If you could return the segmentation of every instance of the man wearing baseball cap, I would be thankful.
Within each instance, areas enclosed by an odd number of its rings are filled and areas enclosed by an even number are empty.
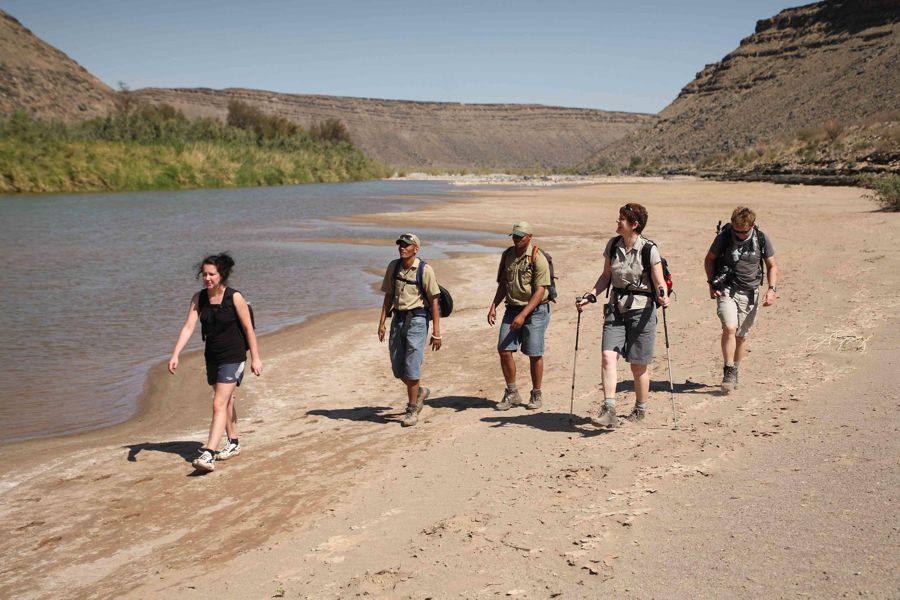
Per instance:
[[[504,251],[499,266],[497,279],[498,287],[488,312],[487,321],[492,327],[496,320],[496,311],[501,300],[505,301],[505,309],[500,328],[498,345],[501,367],[506,384],[502,399],[495,408],[502,411],[508,410],[514,405],[523,403],[517,389],[514,353],[521,347],[523,353],[529,357],[532,388],[529,401],[524,407],[533,410],[542,406],[541,389],[543,370],[544,336],[551,316],[548,300],[551,282],[549,262],[541,252],[536,252],[532,245],[533,230],[530,222],[520,221],[514,225],[511,234],[513,246]]]
[[[423,265],[419,281],[418,272],[421,261],[416,255],[420,246],[420,239],[413,233],[404,233],[397,238],[399,258],[390,262],[385,273],[381,289],[385,293],[378,330],[379,341],[384,341],[386,330],[386,317],[392,314],[389,338],[389,352],[393,374],[406,384],[408,403],[401,425],[408,427],[416,424],[430,390],[420,385],[421,369],[428,332],[429,321],[433,320],[433,330],[430,340],[431,349],[437,352],[441,347],[439,298],[440,290],[432,267],[427,263]]]

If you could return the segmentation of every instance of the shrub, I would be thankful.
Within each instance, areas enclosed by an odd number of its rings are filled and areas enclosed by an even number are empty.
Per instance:
[[[310,136],[315,139],[329,141],[337,143],[343,142],[348,144],[352,144],[349,132],[345,125],[340,120],[334,119],[327,119],[326,121],[313,125],[310,129]]]
[[[862,184],[874,191],[869,197],[877,202],[884,210],[892,212],[900,211],[900,175],[893,173],[888,174],[876,175],[865,177]]]

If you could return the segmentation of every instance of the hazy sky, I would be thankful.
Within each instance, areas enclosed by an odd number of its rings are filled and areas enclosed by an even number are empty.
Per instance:
[[[39,37],[63,51],[110,86],[122,81],[132,87],[245,87],[285,92],[436,101],[533,103],[655,113],[665,107],[705,64],[716,62],[754,31],[755,22],[796,4],[772,0],[594,0],[494,1],[322,0],[318,1],[258,0],[247,2],[232,0],[4,0],[0,5]]]

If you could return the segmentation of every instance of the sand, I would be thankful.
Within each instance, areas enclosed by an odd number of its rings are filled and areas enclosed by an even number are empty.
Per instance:
[[[209,400],[199,355],[186,358],[175,377],[154,369],[139,416],[121,426],[77,436],[21,443],[0,448],[4,473],[0,485],[0,597],[255,598],[374,598],[815,597],[900,595],[898,527],[898,320],[893,304],[900,278],[899,259],[886,245],[900,234],[897,215],[881,213],[860,189],[657,180],[652,182],[555,188],[472,191],[471,200],[376,217],[403,230],[434,226],[506,231],[516,219],[535,223],[538,243],[554,255],[560,292],[548,333],[543,410],[495,412],[503,384],[495,349],[497,331],[484,320],[500,255],[462,255],[433,263],[441,283],[453,291],[456,312],[441,325],[445,348],[426,357],[423,382],[433,391],[418,427],[400,428],[404,391],[390,375],[386,346],[376,340],[378,308],[328,315],[261,339],[265,373],[240,392],[243,454],[198,477],[189,464],[208,427]],[[576,316],[571,300],[594,283],[604,242],[613,235],[618,205],[640,201],[651,211],[646,235],[659,243],[674,273],[678,298],[667,313],[680,428],[673,429],[663,338],[659,335],[646,422],[603,433],[588,425],[587,415],[598,407],[600,310],[590,306],[582,320],[572,423],[569,417]],[[740,389],[724,398],[716,392],[721,373],[715,305],[707,296],[701,263],[716,226],[739,202],[751,205],[773,241],[782,275],[776,306],[764,309],[751,336]],[[634,403],[626,364],[619,365],[621,413]],[[527,393],[527,363],[519,357],[519,384]]]

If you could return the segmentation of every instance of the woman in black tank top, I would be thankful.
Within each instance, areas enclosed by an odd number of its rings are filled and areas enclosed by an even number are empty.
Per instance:
[[[251,355],[251,371],[258,376],[262,374],[262,364],[248,304],[240,293],[226,285],[235,261],[225,253],[204,258],[196,275],[203,280],[203,289],[192,297],[188,314],[175,345],[168,366],[170,373],[175,374],[179,361],[180,353],[190,338],[198,321],[202,324],[203,337],[206,343],[204,355],[206,361],[207,379],[214,392],[212,420],[206,445],[200,449],[200,454],[192,463],[197,470],[213,471],[216,459],[224,460],[238,454],[240,450],[234,392],[242,377],[247,349]],[[220,453],[215,450],[227,433],[225,448]]]

